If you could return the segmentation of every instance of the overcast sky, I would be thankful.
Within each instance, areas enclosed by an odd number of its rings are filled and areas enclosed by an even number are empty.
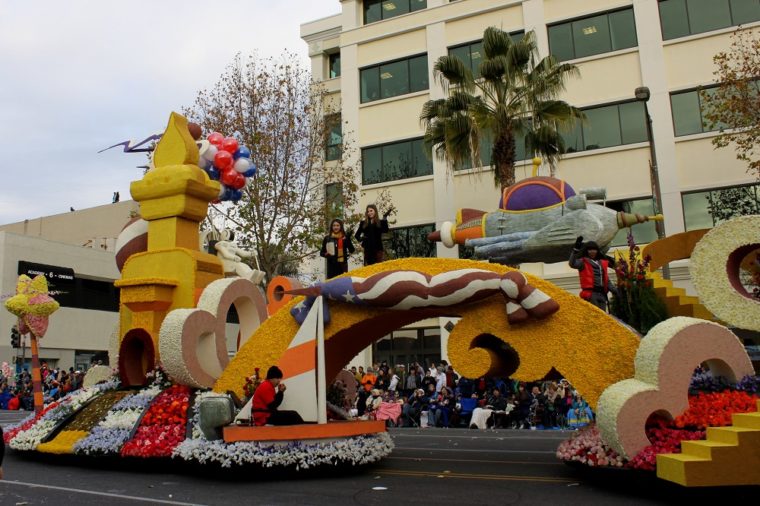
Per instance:
[[[263,57],[279,55],[285,49],[298,53],[307,64],[307,46],[299,37],[300,24],[340,12],[340,0],[205,0],[132,0],[127,2],[84,0],[0,0],[0,169],[3,179],[0,188],[0,224],[110,203],[113,192],[119,191],[123,200],[129,198],[129,182],[140,177],[144,155],[122,153],[120,147],[98,155],[99,150],[123,140],[143,138],[164,129],[170,112],[192,104],[198,90],[212,86],[237,52],[256,52]]]

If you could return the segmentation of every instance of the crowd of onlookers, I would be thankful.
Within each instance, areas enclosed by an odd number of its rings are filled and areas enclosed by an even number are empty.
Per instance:
[[[0,372],[0,409],[16,410],[20,409],[27,410],[33,410],[34,403],[33,398],[32,375],[26,366],[22,371],[11,378],[7,377]],[[68,370],[57,368],[49,368],[47,363],[43,362],[40,369],[44,400],[46,404],[82,387],[84,376],[82,371],[75,371],[73,367]]]
[[[351,367],[348,374],[344,372],[332,386],[332,399],[342,403],[338,408],[351,416],[367,419],[385,420],[390,425],[406,427],[462,427],[479,428],[558,429],[577,428],[591,422],[594,416],[589,406],[565,379],[527,383],[505,378],[482,378],[472,379],[459,377],[450,365],[443,361],[425,368],[418,363],[390,366],[385,362],[367,367]]]

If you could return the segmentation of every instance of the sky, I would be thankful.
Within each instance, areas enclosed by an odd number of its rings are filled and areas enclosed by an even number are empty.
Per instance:
[[[84,0],[0,0],[0,185],[0,225],[110,203],[114,192],[119,191],[122,200],[129,199],[129,182],[141,178],[145,154],[128,154],[117,148],[98,154],[99,150],[128,139],[139,140],[165,129],[170,112],[192,104],[198,91],[212,87],[237,52],[275,58],[286,49],[297,54],[307,66],[307,44],[300,39],[300,24],[341,12],[339,0],[220,0],[215,2],[191,0],[131,0],[127,2]]]

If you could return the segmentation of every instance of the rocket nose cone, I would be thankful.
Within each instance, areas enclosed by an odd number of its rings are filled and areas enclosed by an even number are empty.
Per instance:
[[[438,230],[435,231],[430,233],[427,237],[428,241],[435,242],[440,242],[441,240],[441,232]]]

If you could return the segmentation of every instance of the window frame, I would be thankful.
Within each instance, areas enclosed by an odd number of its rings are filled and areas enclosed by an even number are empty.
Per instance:
[[[706,91],[712,89],[716,89],[721,85],[717,84],[713,84],[713,85],[701,86],[693,88],[675,91],[669,93],[671,113],[671,117],[673,125],[674,137],[685,137],[691,135],[696,135],[714,132],[720,132],[722,128],[708,129],[706,126],[704,118],[704,111],[702,99],[702,91]],[[700,132],[686,133],[680,134],[676,132],[676,118],[675,111],[672,100],[674,96],[687,94],[689,93],[696,93],[698,104],[698,110],[700,118]]]
[[[329,79],[334,79],[340,77],[342,73],[341,70],[341,54],[339,50],[337,52],[333,52],[328,54],[328,73]],[[333,75],[333,63],[334,59],[337,59],[338,65],[338,71],[336,75]]]
[[[375,23],[412,13],[427,9],[427,0],[423,0],[426,4],[422,7],[412,10],[412,4],[414,0],[394,0],[398,2],[404,2],[407,8],[406,12],[401,12],[397,14],[386,17],[384,16],[385,10],[383,7],[383,3],[389,0],[362,0],[362,17],[363,25],[366,25]],[[372,21],[367,21],[367,13],[368,9],[364,7],[370,4],[379,4],[380,12],[380,18]]]
[[[566,149],[564,154],[580,153],[600,149],[609,149],[621,146],[627,146],[647,142],[647,138],[641,141],[627,142],[623,142],[623,126],[619,107],[622,105],[641,102],[635,99],[628,99],[586,107],[580,110],[585,113],[590,110],[611,107],[618,107],[618,132],[621,143],[609,146],[591,148],[587,148],[585,140],[584,129],[587,126],[581,122],[576,122],[575,128],[580,128],[580,133],[583,149],[570,151]],[[646,114],[642,103],[642,122],[644,130],[646,130]],[[568,132],[568,136],[573,132]]]
[[[360,90],[359,91],[360,104],[366,104],[383,100],[389,100],[398,97],[429,90],[430,86],[429,71],[430,73],[429,63],[427,60],[428,52],[417,53],[404,57],[386,61],[366,66],[359,69],[360,78],[359,83]],[[382,80],[382,75],[379,70],[383,66],[401,62],[406,62],[407,80],[407,91],[404,93],[383,97]],[[410,61],[424,56],[427,68],[426,78],[427,82],[426,87],[417,89],[413,91],[411,69]],[[362,73],[368,71],[377,69],[377,80],[378,98],[365,101],[362,92]]]
[[[391,252],[398,251],[393,246],[394,243],[401,242],[408,245],[410,242],[408,238],[408,232],[414,229],[419,229],[421,234],[424,234],[422,244],[426,245],[430,255],[422,258],[436,258],[437,249],[435,243],[429,242],[426,238],[428,233],[435,231],[436,228],[435,223],[425,223],[421,224],[391,228],[389,232],[389,237],[386,251]],[[409,251],[410,256],[404,256],[392,255],[393,258],[411,258],[420,257],[419,251]],[[406,238],[401,239],[397,239],[397,235],[403,232],[407,232]]]
[[[482,44],[483,40],[482,38],[467,42],[456,44],[452,46],[447,46],[447,55],[452,57],[451,51],[453,50],[471,46],[475,44]],[[513,42],[516,42],[514,37],[518,35],[521,39],[526,33],[524,29],[520,29],[512,32],[508,32],[508,36],[512,39]],[[469,52],[470,58],[469,67],[472,72],[475,79],[479,79],[479,75],[473,67],[471,59],[471,51]],[[462,62],[466,65],[468,65],[468,62]]]
[[[563,25],[570,25],[570,39],[572,43],[572,49],[573,57],[568,59],[556,58],[561,62],[566,62],[584,58],[592,58],[592,57],[618,51],[624,51],[639,47],[638,35],[635,18],[633,18],[633,30],[636,40],[636,44],[630,47],[615,49],[613,47],[613,41],[612,28],[610,24],[609,15],[613,13],[629,10],[633,13],[634,9],[632,5],[628,5],[608,10],[599,11],[578,16],[551,23],[547,23],[546,27],[547,31],[547,38],[549,42],[549,53],[554,55],[551,48],[551,37],[549,34],[551,28]],[[602,15],[606,16],[607,25],[609,32],[609,36],[610,50],[581,56],[577,55],[572,24],[579,21],[596,17]]]
[[[432,158],[425,156],[424,150],[421,156],[424,156],[430,169],[428,174],[417,174],[417,169],[415,162],[418,158],[414,156],[413,149],[414,143],[418,141],[423,141],[422,145],[424,148],[424,137],[413,137],[406,139],[361,147],[362,171],[362,186],[366,186],[386,183],[421,177],[426,177],[432,175],[434,171]],[[378,181],[367,182],[365,177],[364,160],[365,162],[364,154],[365,150],[372,149],[380,149],[380,167],[384,177],[384,167],[385,163],[383,159],[383,148],[389,146],[406,143],[410,144],[410,162],[412,163],[415,175],[404,177],[388,179],[382,179]]]
[[[658,15],[660,19],[660,30],[663,41],[669,41],[691,36],[703,34],[708,34],[717,31],[739,26],[743,24],[760,22],[760,17],[753,21],[741,23],[737,23],[735,20],[731,0],[712,0],[726,3],[729,12],[730,22],[728,26],[702,31],[692,31],[691,22],[689,15],[689,0],[658,0]],[[661,4],[671,1],[677,2],[682,1],[684,5],[686,15],[685,17],[688,33],[672,37],[666,37],[664,31]]]
[[[698,189],[680,192],[681,197],[682,215],[684,230],[689,231],[694,230],[698,230],[698,228],[687,228],[686,208],[684,200],[684,197],[688,195],[702,194],[706,197],[708,193],[735,189],[755,187],[755,193],[758,204],[758,208],[760,209],[760,182],[753,182],[749,183],[728,186]],[[716,226],[715,218],[707,212],[713,224],[711,228]]]
[[[336,114],[331,114],[325,117],[325,122],[327,129],[325,143],[325,161],[327,162],[340,160],[342,156],[343,139],[342,124],[342,117],[341,113],[334,113]],[[336,144],[331,143],[333,128],[337,125],[340,132],[340,141]],[[334,158],[331,154],[331,147],[334,152],[338,153]]]

